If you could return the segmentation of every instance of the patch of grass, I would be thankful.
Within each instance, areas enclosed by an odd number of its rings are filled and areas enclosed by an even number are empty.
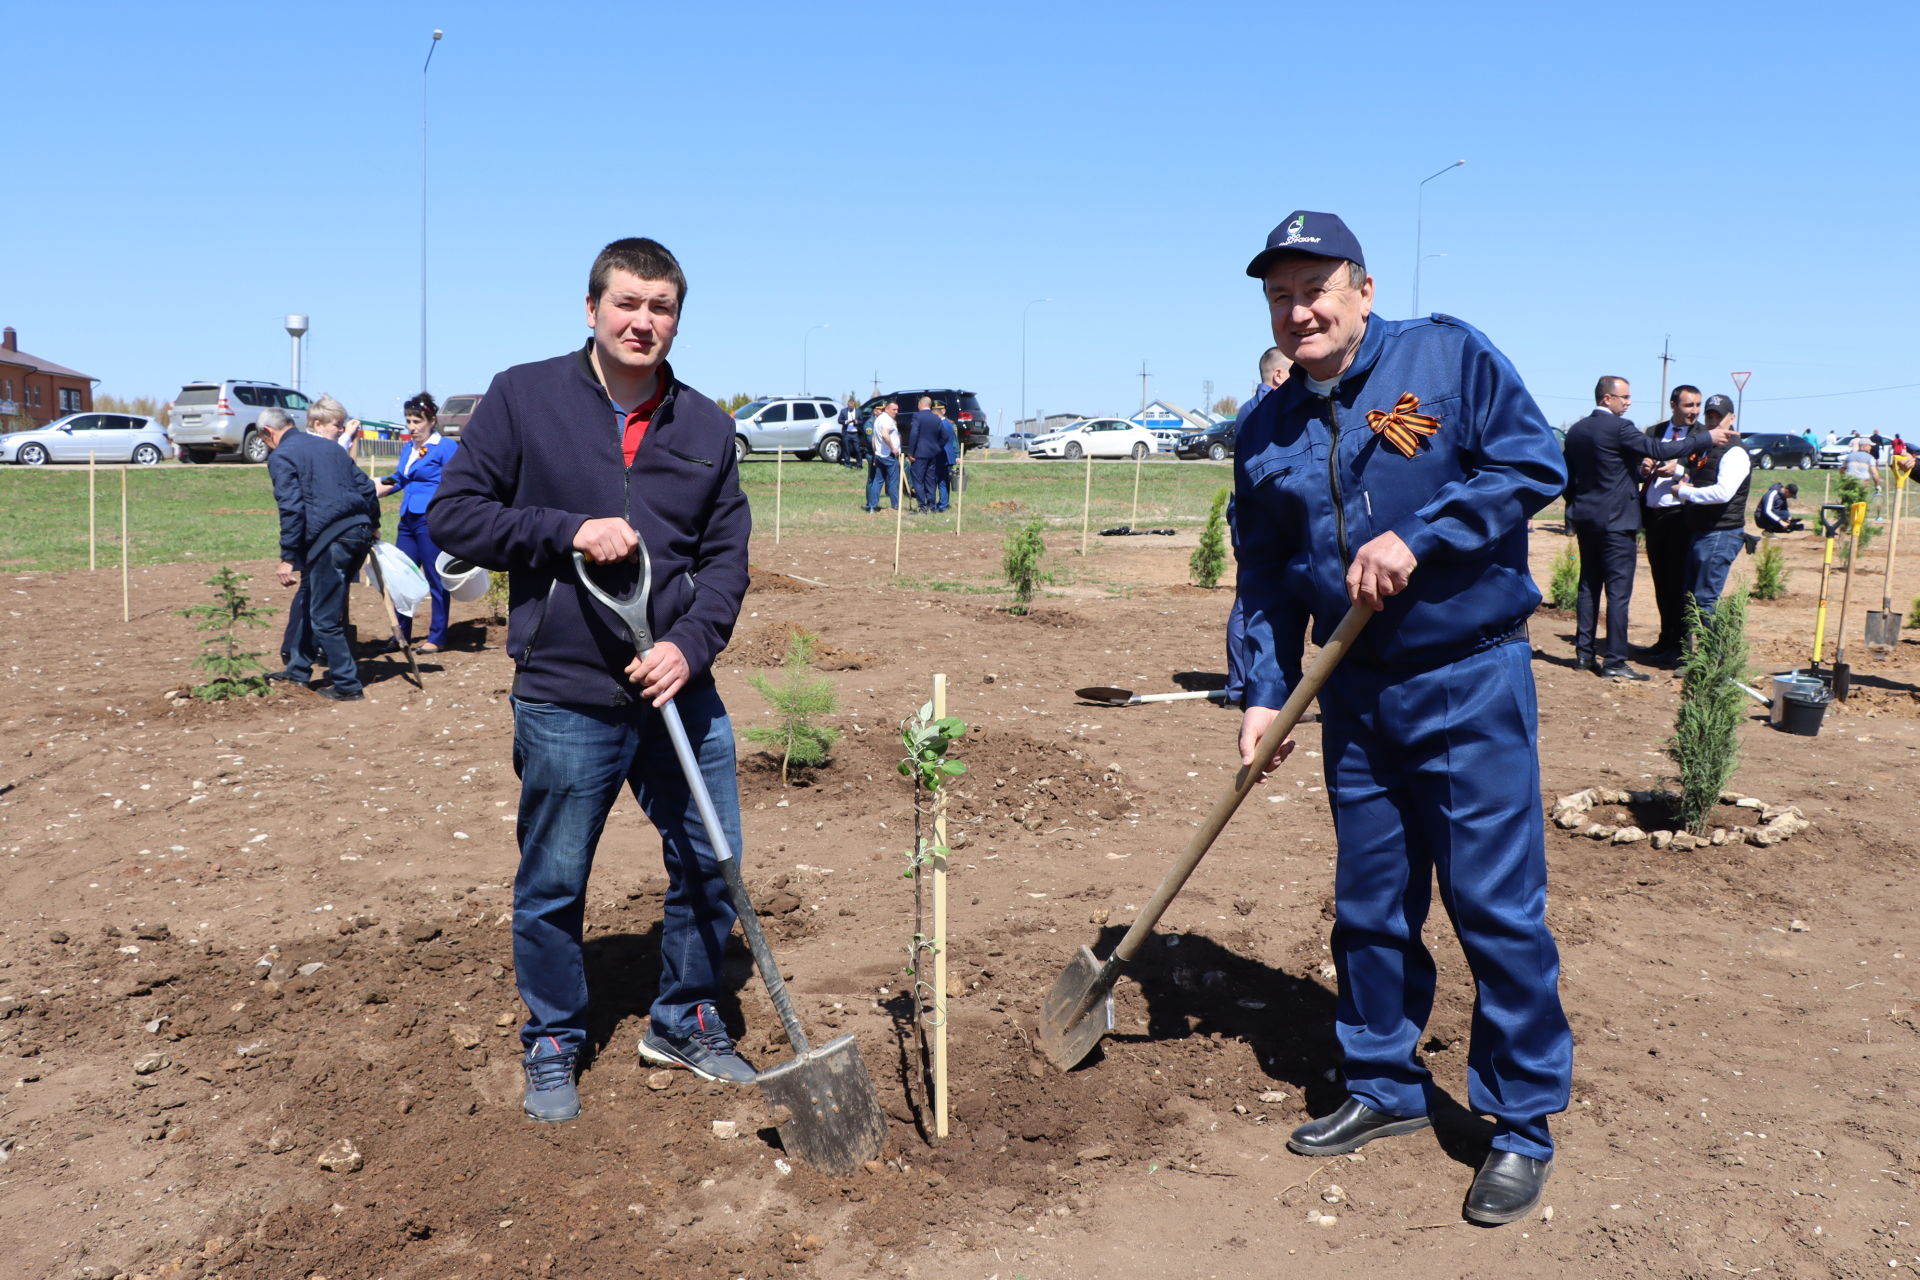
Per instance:
[[[194,467],[163,465],[149,468],[127,468],[131,564],[140,565],[199,559],[215,562],[278,559],[278,519],[265,467],[232,465]],[[88,561],[88,479],[85,467],[0,468],[0,564],[5,571],[56,571],[86,568]],[[102,468],[97,472],[97,528],[99,568],[119,567],[121,468]]]

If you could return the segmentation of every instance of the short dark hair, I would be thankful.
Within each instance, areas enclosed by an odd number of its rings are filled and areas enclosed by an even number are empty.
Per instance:
[[[403,408],[403,416],[419,416],[430,422],[437,422],[438,412],[438,405],[430,393],[424,391],[405,401]]]
[[[1618,394],[1617,388],[1622,385],[1626,385],[1626,379],[1613,375],[1606,375],[1598,379],[1595,386],[1594,396],[1596,405],[1602,403],[1606,396],[1612,394]]]
[[[1701,395],[1699,388],[1690,384],[1680,384],[1673,389],[1669,399],[1670,407],[1677,407],[1680,396],[1684,393],[1690,392],[1696,395]]]
[[[644,280],[669,282],[676,287],[678,304],[684,306],[687,290],[687,282],[679,263],[672,253],[657,241],[644,237],[629,237],[611,242],[602,249],[594,261],[590,274],[588,293],[589,302],[597,306],[607,287],[612,270],[624,270]]]

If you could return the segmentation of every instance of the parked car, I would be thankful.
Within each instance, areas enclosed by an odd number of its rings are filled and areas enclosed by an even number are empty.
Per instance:
[[[1187,432],[1180,436],[1175,449],[1176,456],[1183,459],[1205,458],[1216,461],[1233,457],[1237,423],[1230,419],[1216,424],[1204,431]]]
[[[1028,445],[1029,458],[1055,458],[1078,459],[1082,457],[1145,458],[1157,447],[1154,433],[1143,426],[1118,418],[1091,418],[1081,420],[1059,431],[1036,438]]]
[[[35,466],[51,462],[87,462],[90,454],[100,462],[155,465],[174,452],[165,427],[151,417],[113,413],[73,413],[37,429],[0,435],[0,461]]]
[[[990,432],[987,417],[973,392],[963,390],[930,388],[902,390],[871,397],[861,405],[859,421],[864,439],[870,434],[869,422],[873,414],[889,400],[898,400],[902,420],[914,411],[921,396],[929,396],[934,404],[946,406],[948,420],[955,424],[957,439],[965,449],[987,448]]]
[[[1840,468],[1846,455],[1853,451],[1852,441],[1856,438],[1870,437],[1871,432],[1863,432],[1857,437],[1853,434],[1844,434],[1835,442],[1821,446],[1818,452],[1818,465],[1824,468],[1835,469]]]
[[[837,463],[842,455],[837,406],[825,397],[755,399],[735,411],[736,454],[740,461],[755,453],[791,453],[802,459],[820,458],[830,463]]]
[[[1781,433],[1762,433],[1740,437],[1740,443],[1752,460],[1754,466],[1760,469],[1785,468],[1812,469],[1819,461],[1819,452],[1800,435]]]
[[[210,463],[220,456],[237,454],[249,463],[265,463],[269,450],[265,438],[256,430],[260,411],[274,406],[286,410],[296,425],[306,427],[308,399],[299,392],[270,383],[244,380],[225,380],[188,383],[174,400],[171,422],[172,437],[189,463]]]
[[[479,406],[484,395],[475,393],[450,396],[442,407],[438,419],[437,430],[445,437],[457,439],[468,421]]]

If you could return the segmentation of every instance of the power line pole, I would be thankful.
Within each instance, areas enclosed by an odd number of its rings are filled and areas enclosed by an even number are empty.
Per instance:
[[[1659,404],[1664,406],[1667,402],[1667,389],[1669,370],[1669,366],[1673,359],[1669,353],[1670,334],[1663,341],[1663,351],[1660,359],[1662,363],[1662,380]]]
[[[879,381],[877,371],[873,373],[873,385],[872,394],[877,397],[878,393]]]
[[[1147,362],[1143,359],[1140,375],[1142,386],[1141,404],[1140,408],[1143,413],[1148,403],[1148,382],[1149,374]]]

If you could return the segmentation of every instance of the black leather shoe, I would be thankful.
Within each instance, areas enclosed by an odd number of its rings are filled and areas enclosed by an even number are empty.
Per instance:
[[[317,691],[320,696],[331,701],[342,702],[358,701],[363,699],[364,694],[360,692],[344,693],[336,687],[329,685]]]
[[[1552,1168],[1552,1160],[1543,1161],[1512,1152],[1495,1149],[1482,1165],[1470,1188],[1465,1201],[1464,1216],[1470,1220],[1486,1224],[1501,1224],[1514,1221],[1528,1214],[1539,1204]]]
[[[1341,1155],[1355,1150],[1376,1138],[1412,1132],[1429,1127],[1432,1121],[1429,1116],[1398,1117],[1372,1109],[1356,1098],[1349,1097],[1335,1112],[1296,1128],[1286,1141],[1288,1148],[1298,1154],[1319,1157]]]
[[[283,669],[267,673],[264,677],[267,681],[276,682],[306,683],[307,679],[297,676],[289,670]]]
[[[1624,662],[1614,662],[1600,667],[1597,672],[1602,678],[1631,681],[1647,681],[1652,678],[1645,673],[1635,669]]]

